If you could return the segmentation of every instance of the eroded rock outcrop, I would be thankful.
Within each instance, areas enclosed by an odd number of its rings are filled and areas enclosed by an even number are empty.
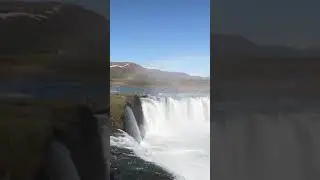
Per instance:
[[[137,121],[134,114],[132,110],[129,106],[126,106],[124,110],[124,117],[123,122],[124,130],[137,141],[140,143],[142,139],[139,127],[138,126]]]
[[[59,119],[60,128],[55,129],[55,137],[61,142],[70,150],[70,154],[73,161],[77,169],[82,180],[97,180],[106,179],[106,168],[105,156],[103,150],[102,139],[99,132],[98,121],[94,116],[94,115],[88,107],[80,106],[75,108],[74,107],[61,110],[55,113],[55,117]]]
[[[0,113],[2,117],[0,125],[1,130],[0,135],[0,169],[3,173],[3,177],[9,177],[13,180],[44,180],[56,177],[63,177],[65,178],[72,177],[76,179],[78,174],[81,180],[89,179],[92,180],[100,180],[107,179],[108,172],[107,169],[108,157],[105,153],[107,148],[103,147],[103,143],[109,143],[102,140],[101,126],[106,122],[98,121],[88,106],[69,103],[50,102],[31,99],[10,99],[1,99],[0,108]],[[65,164],[64,172],[56,166],[60,163]]]
[[[64,180],[80,180],[80,177],[77,169],[71,157],[70,152],[62,143],[56,140],[53,140],[50,145],[46,163],[45,172],[47,174],[43,174],[42,180],[43,179]]]
[[[140,97],[137,95],[133,95],[135,96],[128,97],[127,100],[127,106],[129,106],[132,110],[135,118],[137,122],[137,124],[139,128],[142,139],[143,139],[145,135],[144,122],[144,117],[143,113],[142,104]],[[125,131],[127,130],[125,129],[124,129]]]

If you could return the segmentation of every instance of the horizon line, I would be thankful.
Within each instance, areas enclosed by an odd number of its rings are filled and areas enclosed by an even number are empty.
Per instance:
[[[128,66],[129,65],[128,63],[131,63],[136,64],[146,69],[155,70],[157,70],[163,72],[178,73],[183,73],[189,76],[193,77],[208,78],[210,79],[210,74],[209,76],[193,75],[189,73],[181,71],[170,71],[158,69],[159,68],[146,67],[135,62],[125,61],[111,61],[110,59],[110,63],[126,63],[128,64],[122,65],[113,65],[109,64],[111,65],[108,67],[112,68],[115,67],[124,68]]]

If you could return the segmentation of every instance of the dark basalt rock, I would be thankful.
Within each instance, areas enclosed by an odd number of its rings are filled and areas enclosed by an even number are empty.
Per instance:
[[[142,139],[139,127],[138,128],[137,120],[135,118],[134,114],[132,110],[129,106],[126,106],[124,110],[124,114],[123,125],[124,131],[128,133],[131,136],[137,141],[140,143]]]
[[[111,147],[111,164],[110,171],[111,169],[112,178],[115,180],[133,180],[137,179],[142,180],[174,180],[176,177],[172,174],[163,168],[151,162],[146,161],[140,158],[135,156],[133,152],[127,149],[125,149],[117,147]]]
[[[3,119],[0,124],[1,131],[0,146],[2,147],[0,151],[0,175],[7,179],[7,176],[14,180],[47,180],[56,177],[73,177],[77,178],[75,174],[79,174],[81,180],[101,180],[108,179],[108,168],[109,157],[103,152],[108,152],[109,143],[105,137],[108,136],[108,129],[101,130],[103,125],[105,126],[105,122],[95,118],[90,108],[84,105],[53,102],[24,99],[1,99],[0,110]],[[63,172],[60,171],[59,164],[64,164]],[[11,142],[6,140],[11,138]],[[70,172],[66,171],[68,168]]]
[[[149,95],[143,95],[139,96],[142,98],[149,98]]]
[[[45,172],[47,174],[41,174],[38,180],[43,179],[64,180],[80,180],[80,177],[75,165],[71,158],[70,153],[70,152],[63,144],[56,140],[53,140],[50,145],[49,150],[47,154],[47,159],[46,163]]]
[[[101,180],[106,179],[106,165],[105,158],[103,150],[102,141],[99,132],[98,126],[98,122],[89,108],[84,106],[78,106],[80,107],[65,109],[55,114],[57,118],[61,119],[61,128],[55,130],[55,138],[61,142],[70,150],[70,154],[73,161],[77,169],[82,180]]]
[[[142,139],[143,139],[145,135],[144,122],[144,117],[143,113],[142,104],[140,97],[137,95],[135,95],[131,97],[128,97],[127,101],[127,105],[131,108],[133,112],[139,128]]]

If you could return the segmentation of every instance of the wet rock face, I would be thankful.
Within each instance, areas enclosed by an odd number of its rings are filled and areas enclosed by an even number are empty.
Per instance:
[[[96,117],[98,121],[99,131],[100,136],[102,139],[102,144],[104,155],[105,169],[106,169],[105,173],[107,178],[107,180],[110,175],[110,143],[110,132],[111,134],[110,127],[110,121],[108,115],[104,114],[105,115],[98,115],[94,116]]]
[[[57,114],[56,115],[57,118],[61,117],[63,120],[60,125],[61,128],[55,131],[55,137],[61,142],[70,150],[70,154],[73,161],[77,169],[82,180],[97,180],[106,179],[106,171],[105,158],[103,150],[102,142],[98,127],[98,122],[89,108],[84,106],[80,106],[75,108],[69,108],[65,109]]]
[[[44,176],[40,178],[44,179],[48,179],[65,180],[80,180],[79,174],[72,160],[70,155],[70,151],[63,145],[58,141],[54,140],[53,140],[50,145],[47,158],[46,171],[47,174]]]
[[[139,127],[138,128],[137,120],[135,118],[134,114],[132,110],[129,106],[126,106],[124,112],[124,116],[123,123],[125,132],[126,132],[131,136],[137,141],[140,143],[142,139]]]
[[[145,134],[144,123],[144,119],[142,107],[142,103],[140,97],[137,95],[135,95],[127,99],[127,104],[132,110],[138,125],[142,139],[144,138]]]

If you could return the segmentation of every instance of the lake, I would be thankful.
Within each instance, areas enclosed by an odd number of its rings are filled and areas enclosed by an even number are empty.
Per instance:
[[[178,94],[183,94],[185,95],[190,94],[194,94],[198,95],[203,94],[209,94],[210,92],[210,90],[201,90],[203,89],[195,90],[180,90],[173,88],[167,88],[149,87],[139,87],[121,86],[111,86],[110,89],[110,93],[117,93],[115,92],[122,94],[147,94],[157,96],[170,96]]]

